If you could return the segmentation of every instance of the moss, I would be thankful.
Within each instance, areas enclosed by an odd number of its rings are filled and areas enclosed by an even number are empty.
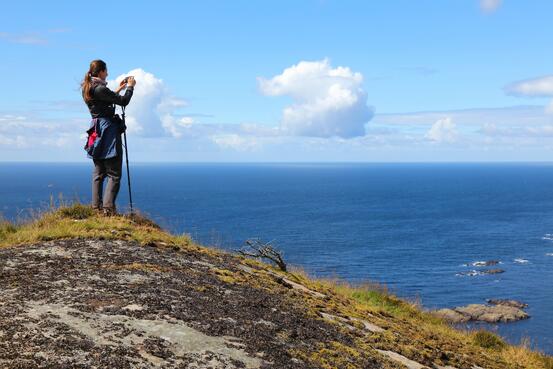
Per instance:
[[[235,277],[235,273],[225,269],[213,268],[209,269],[214,273],[217,278],[224,282],[229,283],[234,283],[238,281]]]
[[[210,268],[210,271],[213,272],[216,277],[220,280],[226,283],[232,283],[230,284],[237,283],[242,284],[247,283],[251,285],[250,281],[249,276],[245,276],[239,272],[235,272],[230,270],[217,268]]]
[[[320,368],[331,369],[337,368],[350,369],[355,369],[361,367],[359,366],[363,361],[363,356],[360,351],[337,341],[333,341],[328,343],[321,343],[318,345],[318,349],[310,352],[303,352],[299,350],[291,350],[291,355],[310,364]]]
[[[197,291],[200,292],[204,292],[210,289],[209,288],[208,286],[207,286],[193,286],[192,288]]]

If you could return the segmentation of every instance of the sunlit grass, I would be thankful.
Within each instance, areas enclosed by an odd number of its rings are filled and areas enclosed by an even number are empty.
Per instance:
[[[434,342],[449,350],[471,357],[479,356],[488,357],[491,364],[490,368],[502,368],[553,369],[553,358],[531,349],[526,339],[519,345],[510,345],[494,333],[481,329],[476,331],[459,329],[430,312],[424,310],[417,301],[410,301],[400,298],[389,292],[386,286],[370,281],[353,284],[336,277],[332,278],[317,278],[311,277],[302,268],[293,266],[289,275],[299,282],[319,292],[335,294],[349,300],[341,304],[332,303],[332,307],[339,314],[361,317],[371,314],[377,314],[381,316],[376,322],[384,320],[388,323],[393,323],[393,327],[412,342],[427,343]],[[407,349],[398,345],[395,350]],[[338,299],[333,298],[333,303]]]
[[[4,220],[0,221],[0,247],[37,243],[43,241],[74,238],[117,239],[132,240],[144,245],[155,243],[165,245],[182,247],[195,246],[188,234],[173,235],[164,231],[156,224],[138,213],[132,216],[122,215],[107,217],[100,215],[89,206],[76,203],[71,205],[66,205],[44,211],[26,223],[14,224]]]

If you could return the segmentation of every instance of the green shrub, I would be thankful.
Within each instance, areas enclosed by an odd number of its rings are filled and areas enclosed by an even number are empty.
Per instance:
[[[485,330],[480,330],[474,334],[474,343],[478,346],[489,349],[499,350],[506,346],[506,344],[500,337],[495,334]]]

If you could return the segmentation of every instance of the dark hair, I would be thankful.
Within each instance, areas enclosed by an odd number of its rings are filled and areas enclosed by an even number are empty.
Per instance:
[[[93,60],[90,64],[89,70],[85,75],[83,80],[81,83],[81,87],[82,91],[83,99],[87,102],[92,98],[90,89],[92,81],[91,77],[98,77],[99,73],[106,70],[107,66],[104,61],[97,59],[99,60]]]

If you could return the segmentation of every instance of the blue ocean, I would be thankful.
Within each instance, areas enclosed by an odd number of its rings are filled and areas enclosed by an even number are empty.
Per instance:
[[[227,249],[239,248],[249,237],[271,242],[282,251],[289,264],[300,266],[312,275],[342,278],[352,282],[374,281],[384,284],[397,295],[420,302],[426,308],[452,307],[473,303],[483,303],[490,298],[516,299],[527,303],[530,319],[514,323],[485,326],[515,344],[528,337],[535,348],[553,355],[553,164],[544,163],[498,164],[303,164],[133,164],[131,168],[134,205],[172,232],[188,233],[199,242]],[[51,195],[57,201],[61,193],[65,200],[90,201],[91,164],[2,163],[0,167],[0,212],[10,220],[24,219],[34,210],[48,207]],[[496,259],[504,273],[492,275],[470,275],[472,270],[481,270],[471,263]],[[128,200],[125,176],[118,201],[119,210],[128,206]]]

